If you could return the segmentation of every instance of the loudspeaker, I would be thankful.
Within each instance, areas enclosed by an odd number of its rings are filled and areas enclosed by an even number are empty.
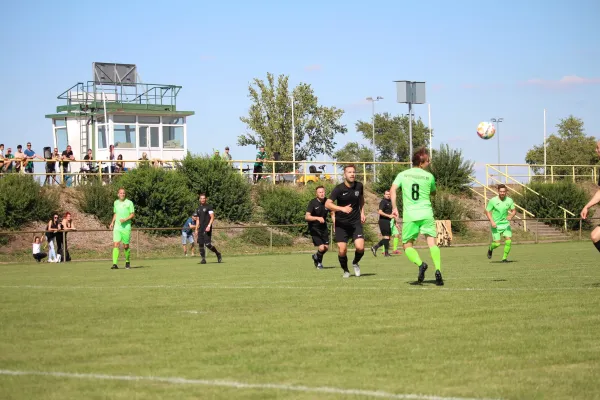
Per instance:
[[[51,159],[52,157],[52,148],[50,147],[44,147],[43,150],[44,158],[47,159]]]

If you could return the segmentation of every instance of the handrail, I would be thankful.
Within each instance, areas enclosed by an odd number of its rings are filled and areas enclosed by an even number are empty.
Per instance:
[[[469,179],[474,182],[495,194],[498,195],[498,192],[486,185],[480,182],[475,178],[471,176],[470,175]],[[522,211],[524,215],[525,214],[528,214],[530,217],[535,218],[535,215],[521,206],[515,203],[515,207]],[[485,198],[485,196],[475,190],[471,187],[469,185],[469,189],[479,195]],[[519,218],[521,217],[516,216]]]

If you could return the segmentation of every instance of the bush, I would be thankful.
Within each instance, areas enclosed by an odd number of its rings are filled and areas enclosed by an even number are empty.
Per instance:
[[[380,195],[383,195],[385,191],[390,189],[392,185],[394,180],[399,173],[411,167],[405,164],[401,165],[392,165],[388,164],[377,168],[377,181],[373,185],[373,190]]]
[[[240,238],[240,239],[247,243],[253,244],[253,245],[266,247],[270,246],[270,239],[271,241],[270,233],[268,228],[246,228]],[[288,247],[293,245],[293,240],[291,236],[277,232],[273,232],[272,237],[274,247]]]
[[[436,180],[436,185],[454,193],[465,191],[470,182],[469,177],[474,174],[474,163],[463,158],[462,151],[457,149],[452,149],[447,145],[441,144],[439,151],[434,151],[432,161],[429,168]]]
[[[303,224],[303,227],[287,227],[282,229],[286,231],[297,235],[307,233],[307,228],[304,218],[308,201],[304,202],[304,200],[309,194],[303,196],[303,192],[307,193],[310,191],[314,194],[314,190],[307,187],[300,188],[284,185],[260,185],[257,190],[258,198],[258,205],[263,208],[265,217],[269,224],[274,225]]]
[[[57,211],[59,207],[59,192],[53,188],[42,188],[38,182],[30,175],[18,174],[6,174],[0,180],[0,229],[5,230],[13,230],[20,229],[26,224],[36,221],[48,221],[52,213]]]
[[[213,207],[218,218],[238,222],[244,222],[249,220],[252,214],[251,186],[244,177],[228,163],[221,160],[215,160],[210,157],[193,156],[189,155],[177,164],[178,171],[185,177],[185,185],[195,196],[205,192],[209,202]]]
[[[556,183],[531,183],[528,187],[544,196],[541,197],[530,191],[524,189],[523,196],[518,199],[519,205],[531,212],[538,218],[557,218],[546,223],[559,227],[564,227],[563,217],[565,212],[557,206],[560,206],[572,212],[577,216],[589,199],[586,191],[572,182],[561,181]],[[579,220],[569,220],[567,224],[568,229],[574,230],[579,228]],[[592,224],[588,221],[583,221],[581,226],[585,229],[591,228]],[[590,216],[594,215],[590,210]]]
[[[182,226],[185,221],[197,207],[198,201],[195,195],[187,189],[187,179],[178,171],[168,171],[161,168],[137,168],[121,176],[117,184],[111,186],[112,196],[111,206],[117,197],[118,187],[126,188],[127,198],[134,202],[135,210],[134,226],[139,227],[175,227]],[[150,231],[159,235],[172,235],[174,231]]]
[[[81,194],[81,199],[79,205],[82,212],[96,216],[101,222],[107,226],[110,224],[113,214],[113,204],[116,198],[114,189],[112,185],[105,185],[98,179],[92,179],[77,187],[77,189]]]

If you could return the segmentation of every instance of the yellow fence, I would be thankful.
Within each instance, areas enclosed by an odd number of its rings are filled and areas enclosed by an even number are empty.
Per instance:
[[[598,181],[598,169],[600,165],[565,165],[549,164],[545,165],[515,164],[486,164],[486,183],[493,184],[489,180],[490,176],[496,179],[501,179],[503,183],[512,183],[505,177],[512,177],[514,181],[526,184],[535,181],[553,183],[560,180],[569,180],[573,182],[579,181],[590,180],[596,182]]]

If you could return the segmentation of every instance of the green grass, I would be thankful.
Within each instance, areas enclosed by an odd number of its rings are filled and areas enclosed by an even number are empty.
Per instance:
[[[446,285],[442,288],[434,286],[432,265],[422,286],[412,286],[418,271],[402,256],[373,258],[369,252],[361,262],[363,277],[342,279],[335,254],[325,255],[326,270],[315,270],[308,254],[228,257],[225,249],[224,263],[197,265],[198,259],[133,260],[134,269],[111,271],[109,262],[76,262],[65,264],[13,264],[0,266],[0,370],[8,370],[167,377],[351,389],[462,398],[549,399],[600,399],[600,272],[597,253],[591,244],[582,242],[513,246],[512,263],[499,264],[500,248],[492,261],[486,260],[484,247],[442,249]],[[207,385],[42,376],[10,376],[0,373],[0,399],[198,399],[279,399],[361,399],[369,396],[261,388],[236,388]],[[419,251],[429,263],[428,251]]]

